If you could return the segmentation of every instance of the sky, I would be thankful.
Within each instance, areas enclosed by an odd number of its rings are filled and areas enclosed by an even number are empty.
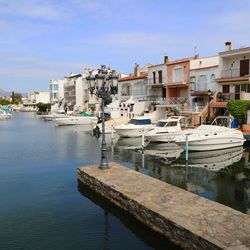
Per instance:
[[[168,55],[170,60],[193,56],[195,52],[199,53],[200,57],[213,56],[224,50],[224,42],[231,40],[234,48],[250,45],[250,0],[244,0],[146,0],[0,0],[0,88],[10,91],[28,92],[35,90],[47,91],[50,79],[61,79],[69,73],[81,73],[84,68],[97,67],[103,63],[122,73],[132,73],[135,62],[143,66],[148,63],[154,64],[163,63],[164,55]]]

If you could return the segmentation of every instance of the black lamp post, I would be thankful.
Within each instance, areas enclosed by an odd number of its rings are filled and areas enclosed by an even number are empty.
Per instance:
[[[107,151],[106,146],[105,135],[104,110],[104,106],[105,100],[106,98],[110,97],[111,94],[116,94],[118,89],[118,76],[115,70],[112,70],[104,65],[103,66],[102,64],[100,69],[98,69],[98,73],[96,74],[92,73],[95,71],[89,71],[89,76],[87,77],[86,78],[88,82],[90,94],[93,95],[94,93],[97,97],[102,99],[101,103],[102,119],[102,137],[101,156],[101,160],[99,168],[102,169],[109,169],[106,152]]]
[[[207,93],[208,97],[208,120],[210,117],[210,105],[211,97],[212,93],[210,89],[209,89]]]

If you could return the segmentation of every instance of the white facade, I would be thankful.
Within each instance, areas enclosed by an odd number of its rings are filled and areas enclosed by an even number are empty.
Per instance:
[[[29,104],[36,104],[41,102],[42,103],[50,103],[50,93],[48,92],[40,92],[34,91],[36,92],[32,92],[28,94],[28,98],[27,100]]]
[[[195,59],[190,61],[190,73],[191,91],[207,91],[209,90],[213,92],[220,91],[221,91],[221,86],[217,84],[216,79],[218,78],[219,74],[219,58],[218,56],[214,56],[212,57]]]
[[[213,93],[215,93],[219,91],[221,91],[221,87],[216,81],[219,75],[219,57],[217,56],[212,56],[214,57],[200,58],[194,59],[190,61],[190,85],[192,105],[193,107],[197,102],[199,106],[200,105],[206,105],[208,101],[208,90],[209,90]]]
[[[136,63],[134,70],[134,74],[130,74],[129,76],[120,78],[118,81],[118,98],[120,102],[122,102],[126,101],[132,96],[135,101],[139,101],[146,100],[147,94],[147,76],[148,66],[146,66],[142,69],[145,71],[141,71],[140,67]]]
[[[227,47],[225,51],[219,53],[219,76],[217,80],[221,86],[224,100],[238,99],[249,100],[250,98],[250,47],[235,49],[231,49],[231,43],[229,48]]]
[[[49,84],[50,96],[50,101],[51,103],[55,103],[59,102],[59,101],[64,99],[64,86],[65,80],[50,80]]]
[[[165,101],[166,97],[167,74],[167,65],[165,64],[160,64],[156,65],[153,65],[149,67],[148,66],[148,71],[147,90],[147,100],[154,101],[158,102]]]

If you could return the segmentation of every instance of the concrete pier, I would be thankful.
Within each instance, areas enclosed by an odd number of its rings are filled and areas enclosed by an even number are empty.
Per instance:
[[[107,170],[101,170],[96,166],[82,167],[78,169],[78,176],[79,180],[90,188],[104,197],[120,208],[128,212],[139,221],[155,231],[165,236],[173,242],[185,249],[250,249],[250,216],[246,215],[242,213],[220,204],[209,200],[158,180],[114,163],[110,163],[111,168]]]

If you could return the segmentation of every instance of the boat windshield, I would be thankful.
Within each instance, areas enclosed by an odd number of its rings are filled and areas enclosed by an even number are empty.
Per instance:
[[[128,124],[141,125],[146,125],[151,124],[151,120],[149,119],[131,119]]]
[[[164,126],[168,127],[177,126],[177,121],[172,121],[166,122],[160,121],[155,125],[158,127],[164,127]]]

